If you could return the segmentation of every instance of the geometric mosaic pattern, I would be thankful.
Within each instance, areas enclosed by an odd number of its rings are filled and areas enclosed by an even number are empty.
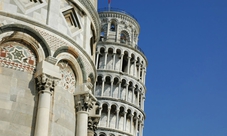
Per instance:
[[[14,42],[8,42],[1,45],[0,46],[0,66],[10,68],[21,71],[25,71],[31,73],[31,74],[35,72],[34,71],[36,66],[36,58],[34,53],[27,47],[20,43]]]
[[[67,61],[61,61],[58,63],[59,69],[60,67],[61,79],[59,83],[64,89],[71,93],[73,93],[75,90],[76,82],[76,78],[74,73],[71,67],[68,63]]]

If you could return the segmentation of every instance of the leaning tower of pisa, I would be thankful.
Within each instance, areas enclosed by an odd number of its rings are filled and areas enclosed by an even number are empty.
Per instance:
[[[145,94],[146,90],[145,83],[147,60],[144,54],[138,45],[138,38],[140,30],[140,27],[136,19],[131,15],[124,11],[116,9],[99,9],[99,15],[101,22],[101,37],[96,49],[96,55],[97,81],[94,87],[94,93],[99,103],[99,108],[96,112],[100,114],[100,121],[98,125],[97,134],[99,136],[143,136],[144,118],[145,120],[144,106]]]

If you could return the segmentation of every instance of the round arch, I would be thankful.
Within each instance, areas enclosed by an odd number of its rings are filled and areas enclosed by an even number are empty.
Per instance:
[[[0,34],[7,32],[13,31],[17,31],[25,33],[29,35],[35,39],[41,46],[45,55],[45,59],[46,58],[49,56],[51,56],[51,52],[49,46],[43,37],[37,32],[33,29],[31,27],[20,24],[9,24],[7,25],[1,26],[0,29]]]

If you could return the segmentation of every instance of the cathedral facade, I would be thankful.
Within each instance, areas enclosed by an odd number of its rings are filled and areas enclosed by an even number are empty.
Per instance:
[[[3,136],[142,136],[143,127],[145,116],[144,109],[145,89],[145,81],[147,61],[146,58],[138,46],[139,25],[135,18],[126,13],[115,11],[97,11],[97,0],[1,0],[0,3],[0,135]]]

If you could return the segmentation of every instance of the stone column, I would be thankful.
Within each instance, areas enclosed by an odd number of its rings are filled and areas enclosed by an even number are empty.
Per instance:
[[[124,55],[123,57],[124,54],[121,54],[120,56],[121,58],[120,63],[119,72],[121,72],[123,67],[123,59]]]
[[[135,86],[132,86],[132,104],[135,104],[134,97],[135,99]]]
[[[54,87],[56,86],[58,81],[60,78],[59,70],[58,66],[56,66],[46,61],[41,61],[37,66],[37,71],[35,74],[36,81],[39,98],[38,99],[38,105],[35,130],[34,136],[48,136],[49,127],[49,123],[50,109],[51,103],[50,105],[52,93],[54,91]]]
[[[124,114],[123,127],[123,131],[126,131],[126,120],[127,122],[126,118],[127,112],[125,111],[123,112]]]
[[[141,132],[141,136],[143,136],[144,123],[142,125]]]
[[[107,126],[105,127],[109,127],[110,119],[110,115],[111,107],[108,107],[108,111],[107,122]]]
[[[104,87],[105,83],[105,78],[103,76],[102,81],[102,85],[101,92],[101,96],[103,96]]]
[[[114,79],[111,79],[111,84],[110,93],[110,97],[113,97],[113,85]]]
[[[115,128],[118,129],[119,129],[119,113],[120,109],[118,107],[116,110],[116,123]]]
[[[144,107],[145,97],[144,95],[141,101],[142,109],[143,111],[144,109]]]
[[[141,119],[139,122],[139,136],[143,136],[142,133],[142,123],[143,123]]]
[[[125,101],[128,101],[128,88],[129,84],[127,83],[126,83],[125,96]]]
[[[146,76],[146,67],[144,71],[143,83],[145,84]]]
[[[118,84],[119,84],[118,91],[118,99],[120,99],[121,87],[121,81],[119,81]]]
[[[88,120],[89,112],[93,107],[94,103],[97,101],[95,97],[92,94],[89,88],[85,85],[82,85],[77,87],[75,93],[74,92],[75,99],[76,115],[77,115],[76,120],[77,118],[76,125],[76,136],[87,136],[88,132]]]
[[[87,135],[87,131],[88,121],[87,123],[88,119],[88,115],[89,115],[87,111],[78,111],[76,115],[77,115],[77,124],[76,129],[77,127],[76,132],[76,136],[86,136]]]
[[[136,60],[134,60],[134,64],[133,71],[133,76],[137,75],[135,74],[136,70]]]
[[[146,68],[142,67],[141,80],[143,82],[144,73],[144,69]]]
[[[130,133],[134,134],[133,133],[133,114],[130,114]]]
[[[128,57],[128,65],[127,70],[127,74],[130,74],[130,67],[131,61],[131,57]]]
[[[97,53],[96,58],[96,67],[98,70],[99,66],[98,68],[99,64],[97,63],[99,63],[98,59],[99,61],[99,56],[100,54],[97,50],[96,55]]]
[[[104,69],[106,69],[107,63],[108,52],[105,52],[105,54],[104,58],[105,56],[104,61]]]
[[[138,92],[137,92],[137,105],[138,105],[138,107],[141,107],[139,103],[139,100],[141,96],[140,96],[140,93],[138,89]],[[142,99],[141,99],[142,100]],[[142,101],[141,102],[142,102]]]
[[[138,126],[138,120],[139,118],[138,117],[134,117],[136,121],[136,122],[135,126],[136,124],[135,129],[135,136],[137,136]]]
[[[114,51],[113,56],[113,66],[112,70],[115,70],[115,63],[116,53]]]
[[[139,62],[139,64],[138,68],[139,66],[138,71],[138,76],[137,74],[139,81],[140,79],[140,74],[141,68],[141,64]]]
[[[116,42],[120,43],[119,42],[119,38],[120,40],[119,35],[119,24],[116,24],[115,28],[116,26]]]

